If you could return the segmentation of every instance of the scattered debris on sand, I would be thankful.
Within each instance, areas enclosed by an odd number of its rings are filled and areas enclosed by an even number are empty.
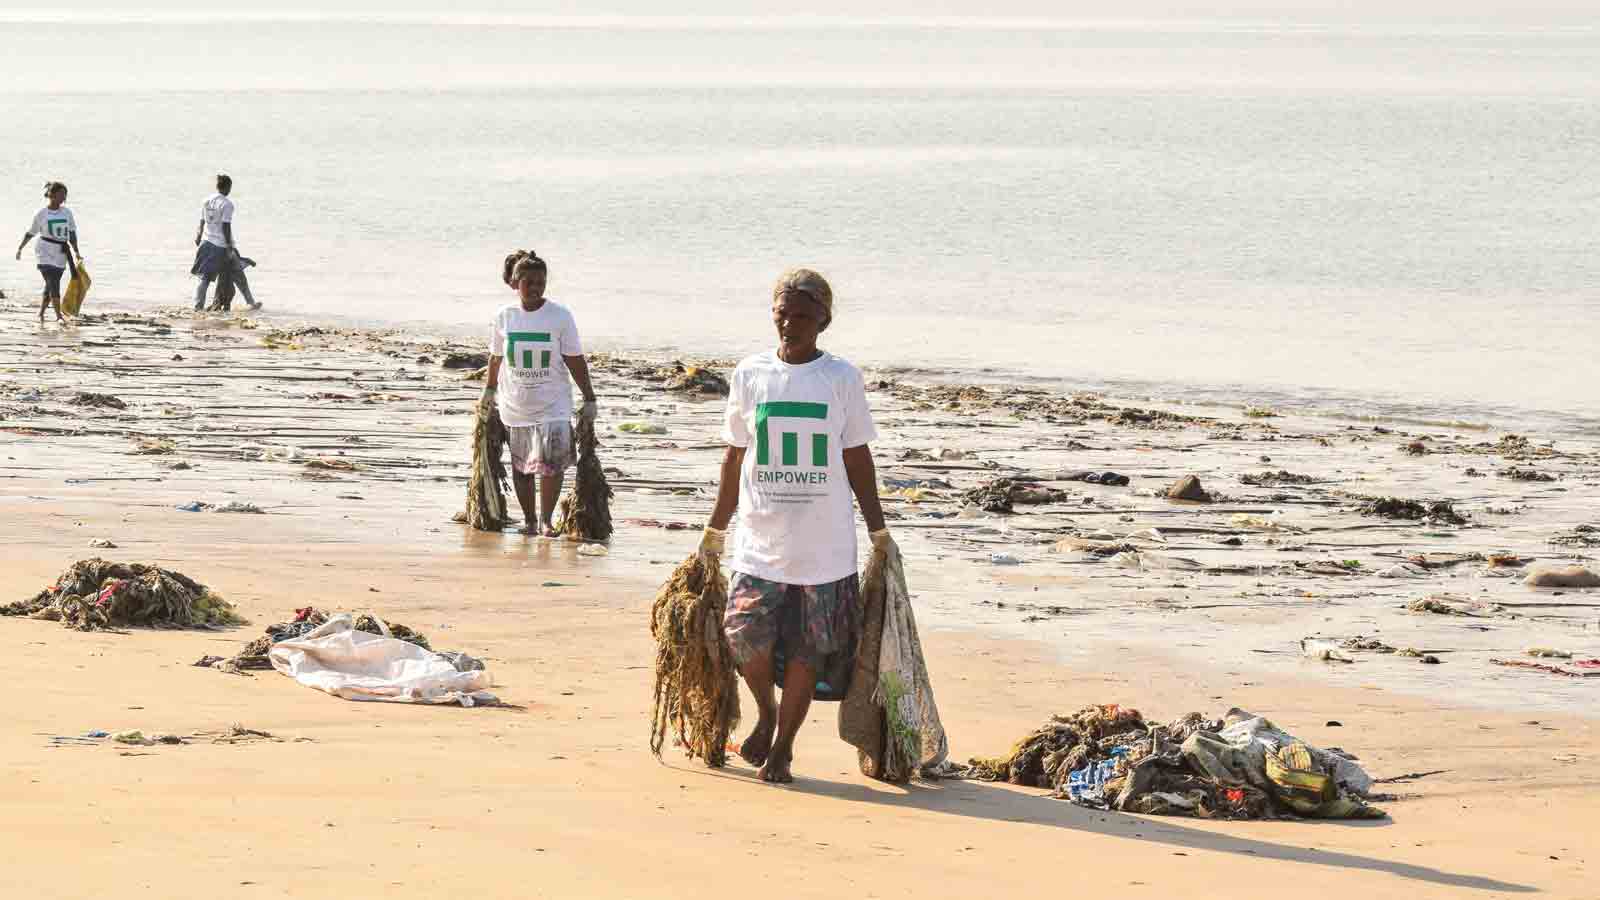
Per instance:
[[[1551,545],[1585,548],[1600,547],[1600,527],[1586,524],[1576,525],[1570,532],[1559,534],[1549,539]]]
[[[1466,517],[1456,511],[1451,501],[1421,501],[1392,497],[1380,498],[1368,498],[1358,509],[1362,515],[1391,519],[1416,520],[1439,524],[1462,525],[1467,523]]]
[[[986,512],[1002,514],[1014,512],[1014,505],[1039,505],[1062,502],[1069,496],[1065,491],[1049,488],[1035,481],[1013,478],[994,479],[967,491],[962,496],[964,501]]]
[[[1316,479],[1307,475],[1292,473],[1285,470],[1265,471],[1240,475],[1238,479],[1243,484],[1261,487],[1291,485],[1307,485],[1315,483]]]
[[[273,667],[266,653],[277,643],[301,637],[325,624],[332,617],[328,613],[309,606],[294,610],[294,615],[287,620],[269,625],[264,629],[264,634],[246,643],[234,656],[226,658],[212,655],[202,656],[192,665],[203,668],[207,667],[234,674],[245,674],[252,670],[267,670]],[[353,623],[354,630],[398,639],[428,650],[432,649],[425,635],[403,624],[388,622],[369,613],[356,616]],[[461,670],[457,657],[462,657],[469,662],[477,662],[477,668],[483,668],[483,664],[464,654],[441,653]]]
[[[48,619],[82,631],[136,626],[159,628],[213,628],[246,623],[229,602],[184,574],[152,565],[114,563],[96,557],[76,562],[49,587],[30,599],[0,606],[0,615]]]
[[[719,397],[728,397],[730,389],[727,379],[706,365],[687,365],[675,361],[671,367],[659,370],[658,375],[663,376],[662,387],[666,390],[678,393]]]
[[[1139,813],[1229,819],[1288,817],[1337,818],[1379,818],[1385,813],[1365,802],[1374,782],[1353,758],[1341,751],[1315,748],[1278,729],[1272,722],[1236,708],[1217,720],[1193,712],[1165,725],[1148,725],[1137,711],[1115,705],[1089,706],[1070,716],[1057,716],[1015,745],[1006,757],[973,760],[960,776],[1049,789],[1055,797],[1090,807]]]
[[[1523,482],[1553,482],[1557,480],[1555,476],[1534,470],[1514,466],[1499,470],[1495,473],[1500,477]]]
[[[72,405],[81,407],[124,410],[128,407],[126,402],[110,394],[79,391],[67,402]]]
[[[440,362],[441,367],[447,369],[469,369],[474,370],[486,367],[489,362],[489,354],[482,352],[450,352],[445,355]]]
[[[1407,610],[1413,613],[1421,613],[1482,618],[1508,616],[1505,608],[1497,604],[1449,594],[1436,594],[1414,600],[1406,606]]]

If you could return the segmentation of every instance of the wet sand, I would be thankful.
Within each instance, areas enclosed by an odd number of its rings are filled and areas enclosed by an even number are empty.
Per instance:
[[[721,400],[673,396],[640,376],[660,363],[596,358],[603,426],[650,420],[666,435],[604,437],[620,527],[605,557],[580,556],[570,542],[473,533],[448,520],[462,505],[475,383],[437,364],[448,349],[402,333],[304,333],[284,322],[144,315],[36,331],[23,304],[0,310],[0,535],[8,549],[0,599],[21,599],[82,556],[162,562],[219,589],[256,624],[231,632],[75,633],[49,622],[0,619],[17,671],[15,724],[0,735],[9,847],[0,885],[18,896],[369,895],[695,896],[802,873],[784,892],[798,896],[951,896],[1073,888],[1319,896],[1588,896],[1599,801],[1593,681],[1491,666],[1540,645],[1600,657],[1600,598],[1592,591],[1538,592],[1474,559],[1447,565],[1445,554],[1512,552],[1539,568],[1595,551],[1547,541],[1593,519],[1600,467],[1592,445],[1485,452],[1502,434],[1409,425],[1246,417],[1233,410],[1161,407],[1218,421],[1153,420],[1116,401],[882,385],[871,394],[883,439],[875,448],[886,485],[923,484],[891,501],[955,758],[999,753],[1047,716],[1097,702],[1125,702],[1156,718],[1242,705],[1314,743],[1355,751],[1377,778],[1444,771],[1385,787],[1390,821],[1358,824],[1157,819],[1083,810],[1024,789],[954,781],[895,788],[861,778],[823,703],[802,735],[794,788],[761,786],[743,766],[709,772],[670,752],[661,766],[645,750],[652,651],[646,619],[654,588],[697,537],[633,520],[697,526],[711,504]],[[266,671],[248,679],[190,666],[201,654],[228,654],[295,606],[377,612],[427,632],[435,645],[486,657],[510,709],[432,709],[336,701]],[[284,741],[131,748],[51,743],[89,730],[218,731],[234,723],[270,731]],[[962,513],[961,493],[993,477],[1023,472],[1065,495],[1009,516]],[[1361,516],[1352,493],[1453,500],[1470,525],[1449,527]],[[1361,635],[1433,652],[1442,663],[1359,651],[1349,664],[1306,659],[1299,639]],[[1408,601],[1447,592],[1498,604],[1480,618],[1408,613]],[[1205,505],[1152,497],[1189,472],[1225,498]],[[1134,545],[1137,568],[1057,545],[1067,538]],[[1285,468],[1318,484],[1252,488],[1239,474]],[[1077,468],[1126,473],[1127,488],[1047,479]],[[263,515],[178,511],[189,500],[257,503]],[[1390,579],[1373,574],[1419,552],[1433,555],[1420,578]],[[126,410],[70,406],[75,390],[114,394]],[[1494,474],[1515,465],[1560,478],[1526,483]],[[1400,449],[1425,435],[1423,456]]]

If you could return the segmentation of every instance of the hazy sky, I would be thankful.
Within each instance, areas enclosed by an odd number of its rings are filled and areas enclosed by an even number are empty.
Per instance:
[[[13,18],[20,15],[83,14],[96,10],[130,13],[143,10],[245,12],[258,15],[267,10],[356,14],[380,12],[519,15],[771,16],[888,17],[1015,17],[1068,19],[1196,19],[1241,18],[1264,20],[1362,22],[1419,21],[1423,22],[1492,21],[1600,24],[1600,3],[1595,0],[1292,0],[992,0],[880,0],[865,5],[857,0],[799,0],[795,2],[716,0],[681,0],[669,6],[657,0],[468,0],[447,3],[433,0],[275,0],[266,8],[219,4],[212,0],[133,0],[127,3],[99,0],[72,7],[55,7],[32,0],[0,0],[0,8]]]

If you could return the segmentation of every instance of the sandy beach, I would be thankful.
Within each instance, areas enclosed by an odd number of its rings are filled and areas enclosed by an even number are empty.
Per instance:
[[[999,754],[1053,713],[1118,702],[1157,719],[1242,706],[1315,744],[1354,752],[1377,779],[1387,820],[1226,822],[1139,816],[1081,808],[1033,789],[957,779],[890,786],[862,777],[826,703],[813,706],[789,788],[761,784],[743,763],[709,771],[670,749],[660,763],[646,749],[653,647],[647,618],[656,587],[693,546],[715,489],[721,399],[663,391],[668,359],[594,355],[617,532],[602,556],[569,542],[473,532],[450,520],[463,505],[478,384],[445,358],[474,350],[409,332],[341,330],[311,322],[93,310],[75,328],[36,327],[28,304],[0,300],[1,603],[29,597],[82,557],[152,562],[192,575],[235,603],[252,624],[224,631],[75,632],[51,621],[0,618],[16,674],[14,725],[0,732],[6,844],[0,890],[13,897],[365,896],[670,897],[771,890],[798,897],[964,896],[1069,890],[1297,897],[1592,897],[1600,787],[1595,679],[1500,664],[1509,660],[1583,672],[1530,648],[1600,658],[1600,591],[1534,589],[1529,573],[1595,562],[1600,444],[1472,425],[1295,417],[1269,410],[1060,395],[1009,385],[920,384],[869,371],[869,395],[883,440],[874,448],[955,760]],[[345,702],[266,670],[245,678],[191,665],[204,654],[226,655],[304,605],[381,615],[487,661],[507,707],[471,709]],[[130,728],[195,736],[182,746],[127,747],[82,735]],[[1197,475],[1208,500],[1169,500],[1170,486]],[[191,504],[252,503],[261,513],[179,510]],[[234,724],[275,738],[214,743]],[[1082,482],[1082,472],[1125,474],[1126,486]],[[664,434],[619,434],[621,422],[657,424]]]

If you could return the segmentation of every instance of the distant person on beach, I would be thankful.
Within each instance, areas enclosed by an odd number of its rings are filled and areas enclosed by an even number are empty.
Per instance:
[[[576,460],[571,382],[576,382],[584,401],[579,415],[592,422],[597,413],[597,404],[575,319],[567,308],[546,298],[547,264],[534,253],[520,250],[506,259],[502,279],[519,294],[519,303],[505,307],[494,319],[485,392],[494,394],[500,418],[508,432],[513,484],[524,518],[524,533],[556,536],[553,517],[566,471]]]
[[[60,306],[62,276],[69,268],[75,271],[74,254],[82,258],[78,246],[78,233],[74,215],[64,204],[69,193],[66,185],[56,180],[46,184],[44,194],[48,204],[36,213],[16,252],[16,260],[21,260],[22,251],[33,237],[40,238],[36,248],[37,267],[44,281],[39,320],[44,321],[46,309],[53,307],[58,321],[65,321]]]
[[[236,206],[230,197],[233,182],[229,175],[219,174],[216,180],[216,192],[204,202],[195,239],[197,251],[191,273],[201,278],[196,292],[194,310],[199,311],[205,308],[207,290],[214,279],[227,278],[231,280],[252,310],[262,307],[254,300],[247,282],[242,276],[243,269],[231,226]]]
[[[794,741],[813,699],[840,700],[848,687],[862,624],[852,494],[859,505],[873,546],[886,552],[893,543],[884,520],[869,443],[877,437],[860,372],[854,365],[817,347],[817,340],[833,319],[833,296],[828,282],[814,270],[795,269],[782,276],[773,290],[771,314],[778,336],[778,348],[746,358],[733,373],[723,436],[727,445],[716,503],[699,552],[720,561],[730,520],[737,507],[741,517],[730,562],[731,578],[723,627],[739,669],[757,704],[760,718],[738,752],[767,782],[790,783]],[[780,679],[783,691],[781,707],[774,694]]]

